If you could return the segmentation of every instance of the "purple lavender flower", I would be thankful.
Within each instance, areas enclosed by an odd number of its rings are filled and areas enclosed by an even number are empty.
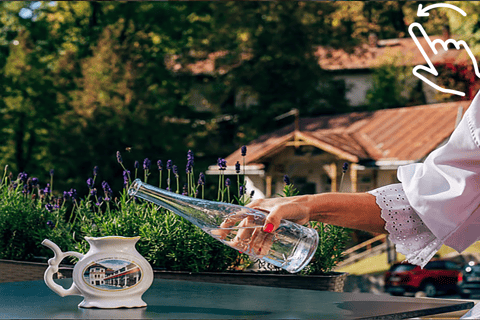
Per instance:
[[[86,182],[89,189],[92,189],[94,185],[94,180],[92,178],[88,178]]]
[[[122,157],[120,151],[117,151],[116,154],[117,162],[121,164],[123,163]]]
[[[349,164],[346,162],[344,162],[342,168],[342,172],[345,173],[346,173],[347,169],[348,171]]]
[[[22,173],[19,173],[17,179],[18,179],[25,183],[27,181],[28,175],[28,174],[24,172],[20,172]]]
[[[99,196],[98,198],[98,202],[96,202],[96,206],[101,206],[101,205],[103,201],[103,200],[102,196]]]
[[[173,173],[176,178],[178,178],[178,167],[175,165],[173,165],[173,166],[172,170],[173,168]]]
[[[199,175],[198,184],[204,186],[205,184],[205,176],[203,172],[202,171]]]
[[[218,158],[217,163],[218,166],[221,171],[225,170],[227,166],[226,164],[226,160],[221,158]]]
[[[48,182],[47,184],[43,191],[44,191],[45,195],[46,194],[50,193],[51,189],[50,191],[50,185]]]
[[[129,181],[130,171],[128,170],[124,170],[123,172],[124,186],[127,186]]]
[[[28,185],[24,184],[23,187],[22,193],[24,194],[28,193]]]
[[[63,193],[63,197],[66,201],[67,200],[70,198],[70,193],[68,191],[64,191]]]
[[[187,162],[191,162],[191,166],[193,167],[194,163],[194,155],[192,151],[190,149],[187,153]]]
[[[140,168],[138,167],[140,166],[138,161],[135,161],[134,164],[134,168],[136,169]]]
[[[231,181],[228,177],[225,182],[225,184],[227,187],[231,186]]]
[[[240,195],[240,196],[244,195],[246,190],[245,190],[244,186],[241,185],[239,189]]]
[[[46,222],[46,224],[47,226],[52,229],[55,227],[55,223],[53,221],[49,220]]]
[[[143,169],[145,170],[149,170],[151,166],[151,161],[147,158],[145,158],[143,164]]]
[[[37,187],[38,183],[38,178],[34,177],[34,179],[33,177],[31,181],[32,183],[32,187]]]
[[[192,172],[193,165],[193,161],[192,160],[188,160],[187,162],[186,169],[186,173],[188,174]]]
[[[237,161],[235,165],[235,170],[238,175],[240,172],[240,170],[241,166],[239,161]]]
[[[187,185],[185,182],[182,189],[182,195],[186,196],[188,195],[187,192]]]
[[[97,195],[97,190],[98,189],[94,188],[90,190],[90,195],[95,196]]]
[[[172,160],[167,160],[166,167],[167,170],[171,170],[172,168]]]
[[[99,167],[97,166],[96,165],[93,169],[93,174],[95,178],[97,176],[99,171]]]
[[[104,191],[105,196],[105,200],[109,201],[110,199],[107,200],[107,198],[109,198],[113,193],[113,191],[109,185],[105,180],[103,183],[102,181],[102,187]]]
[[[53,176],[54,174],[54,169],[51,169],[50,172],[50,176]]]
[[[130,175],[130,171],[128,170],[124,170],[123,173],[124,179],[126,176],[127,180],[129,175]]]
[[[48,202],[45,206],[46,210],[50,212],[54,211],[53,210],[53,206],[49,203]]]
[[[244,144],[241,148],[241,154],[242,156],[246,156],[247,148]]]
[[[76,200],[77,198],[77,193],[76,189],[71,188],[69,192],[69,194],[72,200]]]
[[[290,185],[290,177],[289,179],[288,175],[284,175],[284,179],[283,179],[285,184],[288,185]]]
[[[161,171],[163,170],[163,165],[162,160],[158,160],[157,163],[158,170]]]

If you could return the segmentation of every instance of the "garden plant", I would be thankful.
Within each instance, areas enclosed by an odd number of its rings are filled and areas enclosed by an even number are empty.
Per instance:
[[[123,160],[120,151],[116,155],[117,161],[123,170],[123,189],[115,194],[107,181],[101,182],[99,168],[94,166],[91,176],[85,181],[90,192],[81,198],[73,188],[68,191],[60,192],[54,190],[54,170],[50,170],[50,180],[43,183],[23,172],[16,176],[5,167],[0,185],[0,259],[27,261],[35,261],[42,257],[49,257],[50,251],[39,244],[47,238],[59,245],[65,251],[70,250],[86,253],[89,248],[84,236],[97,237],[119,235],[128,237],[141,236],[137,246],[139,253],[147,259],[155,269],[174,271],[205,272],[239,271],[244,270],[253,263],[248,256],[224,245],[184,219],[162,208],[127,195],[127,190],[134,179],[139,178],[151,184],[158,183],[159,187],[188,196],[205,198],[205,175],[201,172],[196,177],[194,171],[194,153],[189,151],[184,175],[180,174],[177,166],[169,159],[165,165],[159,159],[153,169],[150,159],[145,158],[141,167],[139,162],[135,160],[131,171]],[[321,223],[311,222],[310,226],[319,232],[320,241],[318,249],[311,263],[303,270],[301,274],[321,274],[330,272],[340,260],[348,238],[347,229]],[[217,201],[236,203],[242,205],[249,203],[253,193],[248,193],[245,187],[245,178],[239,162],[235,163],[236,177],[226,177],[224,173],[227,166],[225,159],[219,158],[217,163],[220,170],[218,182]],[[285,184],[282,196],[293,196],[299,193],[286,175],[284,179]],[[242,149],[242,156],[246,155],[245,145]]]

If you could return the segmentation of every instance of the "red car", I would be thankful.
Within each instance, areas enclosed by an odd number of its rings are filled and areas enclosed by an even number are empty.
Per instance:
[[[458,288],[457,284],[461,281],[461,270],[459,265],[451,261],[439,260],[429,262],[423,269],[418,266],[407,263],[398,263],[393,265],[385,275],[385,291],[393,295],[402,295],[406,292],[414,293],[420,291],[425,292],[426,296],[431,297],[435,296],[439,292],[453,291],[457,292]]]

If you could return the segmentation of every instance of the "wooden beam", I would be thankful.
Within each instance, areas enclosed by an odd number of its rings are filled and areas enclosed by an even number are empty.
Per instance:
[[[295,132],[295,137],[298,137],[298,139],[308,143],[311,145],[316,147],[322,150],[335,155],[342,159],[347,160],[351,162],[356,163],[359,161],[358,157],[333,146],[318,139],[312,137],[302,132]]]
[[[337,192],[337,166],[335,162],[334,162],[330,164],[331,168],[331,174],[332,174],[330,178],[331,178],[331,192]]]
[[[265,194],[266,198],[270,198],[272,195],[272,176],[268,175],[266,177],[266,185]]]
[[[351,192],[357,192],[358,180],[357,182],[358,178],[357,169],[356,170],[355,166],[351,166],[350,172],[351,182]]]

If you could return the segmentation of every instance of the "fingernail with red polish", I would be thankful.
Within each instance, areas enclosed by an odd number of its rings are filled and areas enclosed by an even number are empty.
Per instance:
[[[271,233],[272,232],[274,227],[273,224],[269,223],[264,227],[264,232],[269,233]]]

